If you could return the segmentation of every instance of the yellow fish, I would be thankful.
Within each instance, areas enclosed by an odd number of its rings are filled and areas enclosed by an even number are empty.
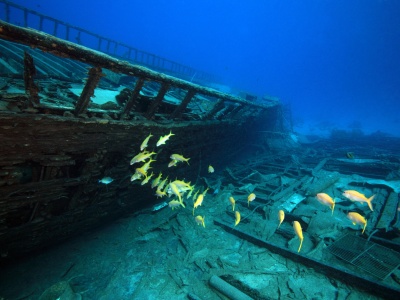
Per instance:
[[[188,160],[191,158],[186,158],[181,155],[177,154],[173,154],[169,157],[173,160],[181,162],[186,162],[189,166]]]
[[[161,145],[165,144],[168,139],[172,136],[176,134],[172,134],[171,130],[170,133],[167,135],[163,136],[162,135],[159,139],[156,145],[158,148]]]
[[[159,189],[157,189],[156,192],[156,196],[158,197],[162,197],[166,196],[166,192],[162,191]]]
[[[194,210],[199,206],[201,206],[204,199],[204,197],[209,188],[208,188],[201,194],[200,194],[194,204],[193,211],[193,216],[194,214]]]
[[[157,188],[157,189],[162,190],[164,187],[168,179],[168,175],[164,180],[160,182]]]
[[[171,161],[168,165],[169,169],[171,167],[177,166],[175,165],[179,162],[175,160],[171,160]]]
[[[171,207],[173,211],[173,209],[178,207],[181,206],[185,208],[185,205],[183,204],[184,203],[177,200],[173,200],[169,202],[168,205],[170,207]]]
[[[141,178],[142,176],[142,174],[135,172],[131,177],[131,182],[132,182]]]
[[[151,133],[145,138],[145,139],[142,143],[140,147],[141,152],[142,151],[146,148],[147,148],[149,139],[153,136]]]
[[[317,199],[321,204],[326,205],[330,207],[332,211],[332,215],[333,215],[335,204],[335,202],[328,194],[324,193],[318,193],[316,196]]]
[[[195,220],[198,225],[202,225],[205,229],[205,216],[203,217],[199,215],[195,217]]]
[[[153,155],[157,153],[153,152],[143,151],[145,152],[141,152],[131,159],[133,160],[130,161],[130,165],[133,165],[135,163],[144,161],[151,157]]]
[[[253,193],[249,194],[249,195],[247,199],[248,199],[248,205],[249,207],[249,203],[253,201],[254,201],[254,200],[256,197],[257,196]]]
[[[208,173],[214,173],[214,169],[210,164],[208,167]]]
[[[139,176],[139,179],[142,175],[143,176],[147,177],[147,172],[141,168],[136,168],[135,173],[141,176]]]
[[[303,241],[304,237],[303,239],[303,234],[301,226],[299,222],[298,221],[294,221],[293,223],[293,227],[296,234],[299,238],[300,240],[300,244],[298,250],[298,252],[300,252],[302,245]]]
[[[284,220],[285,216],[285,214],[283,210],[279,210],[278,214],[279,222],[278,228],[279,228]]]
[[[373,211],[373,209],[371,201],[374,199],[375,195],[371,196],[370,198],[366,198],[365,195],[358,192],[354,190],[346,190],[342,195],[349,199],[350,201],[363,203],[367,203],[371,211]]]
[[[235,225],[233,226],[237,226],[240,222],[241,218],[239,211],[235,211]]]
[[[176,195],[179,199],[180,202],[182,202],[182,198],[178,188],[172,181],[171,183],[170,181],[169,186],[171,189],[172,193]]]
[[[362,234],[363,234],[367,225],[367,221],[364,217],[359,214],[355,212],[349,212],[347,216],[353,223],[353,225],[359,224],[360,225],[364,225],[363,228]]]
[[[141,168],[147,173],[148,169],[151,168],[150,165],[151,163],[157,161],[155,160],[150,159],[150,160],[145,163]]]
[[[156,187],[159,183],[161,179],[162,175],[162,173],[160,172],[158,177],[153,180],[151,185],[151,189],[152,188]]]
[[[141,183],[141,185],[143,185],[147,183],[148,183],[148,182],[150,179],[154,174],[152,173],[144,179]]]
[[[232,206],[232,210],[234,211],[235,207],[235,199],[232,197],[230,197],[229,200]]]

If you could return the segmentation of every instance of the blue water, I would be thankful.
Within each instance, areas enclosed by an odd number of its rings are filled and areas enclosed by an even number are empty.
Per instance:
[[[224,84],[235,90],[242,90],[261,96],[266,94],[278,97],[291,107],[296,130],[303,133],[327,134],[334,128],[349,130],[356,128],[366,133],[381,131],[400,136],[400,58],[400,0],[254,0],[250,1],[216,0],[187,1],[181,0],[112,1],[72,0],[62,2],[49,0],[17,0],[13,1],[42,13],[144,50],[219,76]]]

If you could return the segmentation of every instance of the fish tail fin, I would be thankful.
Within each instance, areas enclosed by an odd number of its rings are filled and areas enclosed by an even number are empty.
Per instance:
[[[375,196],[374,194],[372,197],[371,195],[371,197],[367,199],[367,203],[371,211],[373,211],[372,203],[371,203]]]
[[[367,224],[367,222],[365,222],[362,233],[363,234],[366,228]]]
[[[183,202],[181,201],[180,203],[183,208],[185,208],[185,206]]]
[[[335,205],[335,200],[333,200],[332,209],[332,216],[333,216]]]
[[[302,246],[303,240],[304,239],[300,239],[300,244],[298,250],[299,253],[300,251]]]
[[[205,216],[203,216],[202,225],[205,229]]]
[[[187,164],[190,165],[189,163],[189,159],[190,159],[189,157],[186,161]]]
[[[280,222],[277,228],[278,230],[280,227],[282,222]]]

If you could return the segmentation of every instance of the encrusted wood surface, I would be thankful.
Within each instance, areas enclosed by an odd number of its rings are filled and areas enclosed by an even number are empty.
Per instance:
[[[154,136],[149,143],[150,148],[158,153],[153,168],[153,172],[163,171],[163,174],[188,180],[194,182],[200,173],[205,174],[210,163],[217,167],[230,159],[229,153],[240,138],[246,144],[245,127],[240,127],[232,122],[203,121],[164,125],[146,122],[106,121],[94,118],[89,119],[39,114],[0,112],[0,250],[2,259],[11,258],[54,243],[104,223],[126,213],[131,213],[140,208],[160,202],[148,185],[142,186],[138,183],[130,183],[130,177],[135,168],[129,164],[130,159],[139,152],[139,147],[144,138],[151,132]],[[190,158],[190,166],[184,165],[174,168],[167,168],[171,153],[181,153]],[[154,147],[159,136],[167,134],[171,130],[175,134],[163,147]],[[108,175],[115,180],[107,185],[100,184],[98,180]]]

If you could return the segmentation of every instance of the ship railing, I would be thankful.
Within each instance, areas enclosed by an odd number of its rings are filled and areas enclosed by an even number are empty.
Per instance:
[[[215,82],[219,80],[214,75],[179,63],[145,51],[140,50],[134,47],[128,45],[75,26],[69,24],[65,22],[24,7],[5,0],[0,0],[0,18],[9,23],[27,28],[27,27],[39,30],[60,38],[66,40],[103,52],[118,58],[130,61],[137,64],[187,80],[193,80],[197,82]]]
[[[201,120],[226,119],[241,117],[255,117],[261,112],[276,106],[278,101],[259,103],[245,100],[239,97],[225,93],[149,69],[139,65],[134,65],[127,61],[120,60],[104,53],[64,40],[43,32],[14,25],[0,20],[0,38],[9,41],[29,46],[60,57],[76,60],[91,66],[81,94],[75,104],[73,112],[75,116],[85,114],[88,110],[94,92],[104,74],[101,70],[106,69],[115,73],[135,77],[136,79],[130,96],[119,113],[118,119],[123,120],[132,119],[135,113],[135,109],[142,100],[141,91],[146,82],[157,82],[160,86],[157,95],[151,99],[151,103],[142,115],[148,119],[154,119],[158,109],[161,105],[167,92],[172,89],[182,89],[186,94],[169,115],[168,120],[184,120],[183,115],[192,101],[198,96],[212,98],[212,105],[201,116]],[[35,67],[32,57],[25,50],[24,69],[24,77],[25,89],[31,107],[40,106],[40,100],[38,88],[34,82]]]

